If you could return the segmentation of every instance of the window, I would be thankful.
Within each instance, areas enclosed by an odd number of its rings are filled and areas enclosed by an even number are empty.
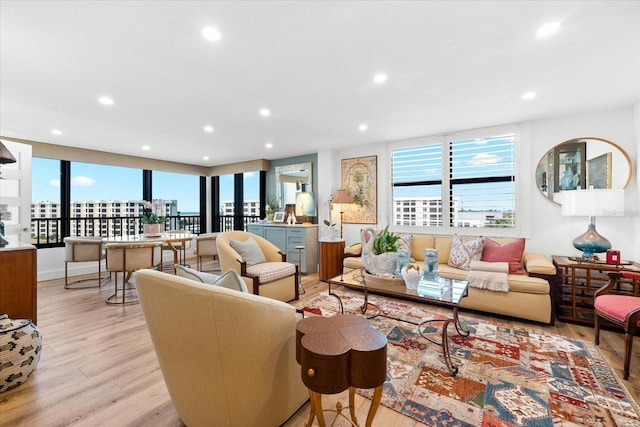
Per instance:
[[[455,227],[514,228],[516,224],[515,135],[510,133],[496,135],[460,138],[452,137],[434,143],[417,146],[393,148],[391,152],[392,162],[392,193],[394,209],[393,225]]]

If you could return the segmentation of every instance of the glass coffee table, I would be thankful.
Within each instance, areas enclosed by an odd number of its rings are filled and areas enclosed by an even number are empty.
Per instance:
[[[361,311],[364,315],[371,304],[368,301],[368,292],[372,293],[416,302],[448,307],[452,308],[452,316],[444,319],[431,319],[422,321],[418,326],[418,333],[431,342],[442,346],[445,363],[450,373],[454,376],[458,373],[458,367],[454,365],[451,360],[447,329],[452,323],[460,336],[465,337],[469,336],[469,331],[464,329],[460,323],[458,315],[458,307],[461,300],[468,295],[468,282],[464,280],[449,279],[437,276],[430,278],[422,277],[416,289],[410,289],[406,287],[402,279],[382,279],[368,274],[361,269],[356,269],[342,274],[329,280],[328,292],[339,300],[341,314],[343,310],[342,303],[338,295],[332,292],[331,285],[340,285],[348,288],[362,291],[364,295],[364,301]],[[426,330],[430,324],[435,322],[443,322],[440,341],[434,340]]]

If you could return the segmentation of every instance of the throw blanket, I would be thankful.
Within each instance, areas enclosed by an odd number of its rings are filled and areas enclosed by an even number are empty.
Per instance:
[[[467,278],[470,287],[495,291],[508,292],[509,288],[507,276],[509,269],[509,264],[506,262],[471,261]]]

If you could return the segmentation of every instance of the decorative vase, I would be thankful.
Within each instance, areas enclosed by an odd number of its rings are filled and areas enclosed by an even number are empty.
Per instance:
[[[153,223],[151,224],[143,224],[143,231],[145,236],[156,236],[161,235],[164,230],[164,224],[157,223]]]
[[[417,289],[421,277],[419,267],[410,264],[401,268],[401,274],[407,288],[410,289]]]
[[[0,393],[10,390],[25,382],[36,367],[40,359],[42,342],[42,336],[37,326],[27,319],[21,319],[15,320],[9,319],[7,313],[0,315],[0,362]]]

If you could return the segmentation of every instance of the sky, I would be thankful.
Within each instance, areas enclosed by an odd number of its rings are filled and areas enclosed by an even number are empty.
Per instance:
[[[138,169],[76,162],[71,162],[71,193],[72,201],[103,200],[142,200],[142,170]],[[178,210],[182,213],[199,212],[199,176],[191,175],[153,171],[153,199],[178,200]],[[60,161],[33,157],[32,162],[32,202],[51,201],[60,202]],[[258,200],[259,196],[259,173],[250,172],[245,174],[245,198]],[[221,201],[233,200],[233,175],[221,176]]]

